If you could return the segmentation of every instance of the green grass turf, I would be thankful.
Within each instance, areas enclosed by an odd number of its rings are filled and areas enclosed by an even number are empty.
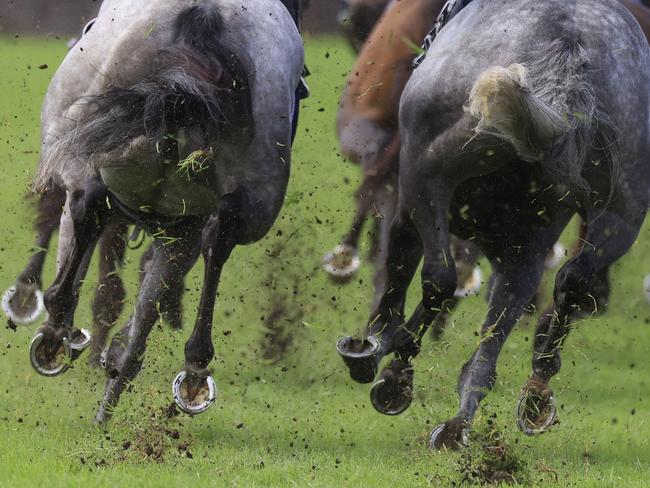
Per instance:
[[[650,411],[649,384],[650,308],[641,295],[641,280],[650,270],[649,224],[629,254],[614,269],[611,308],[603,318],[581,321],[567,343],[562,372],[552,381],[561,409],[561,423],[549,434],[529,439],[516,430],[513,413],[517,395],[529,369],[532,325],[521,324],[505,346],[499,362],[500,378],[477,418],[473,448],[463,453],[429,453],[424,443],[431,426],[452,416],[458,403],[454,389],[458,370],[477,344],[476,333],[487,305],[482,298],[467,299],[453,317],[442,343],[425,342],[421,356],[415,361],[417,399],[406,413],[394,419],[376,414],[368,402],[368,387],[352,383],[334,349],[335,339],[359,329],[365,321],[372,272],[367,264],[354,282],[346,286],[330,284],[318,268],[320,256],[336,243],[352,216],[351,197],[359,172],[340,158],[333,128],[338,96],[352,58],[346,46],[337,38],[311,38],[306,40],[313,96],[303,103],[301,127],[295,146],[292,179],[283,213],[265,240],[235,251],[223,275],[215,321],[214,339],[218,355],[212,366],[221,392],[217,402],[207,413],[193,419],[183,416],[167,419],[162,413],[171,400],[170,382],[183,363],[182,347],[190,331],[201,284],[200,263],[187,280],[185,331],[178,333],[157,326],[151,335],[144,370],[121,402],[106,432],[89,423],[103,388],[103,376],[80,360],[64,377],[41,378],[28,367],[28,345],[35,327],[0,328],[0,486],[449,486],[461,484],[484,464],[485,452],[481,447],[491,430],[500,431],[516,480],[523,485],[556,486],[647,486],[650,473]],[[38,113],[47,82],[66,50],[62,39],[0,39],[0,209],[3,221],[0,245],[0,286],[9,286],[25,263],[32,245],[31,210],[21,198],[35,169],[39,147]],[[284,307],[276,326],[294,336],[285,358],[276,363],[263,358],[264,317]],[[90,269],[77,314],[77,326],[89,326],[91,292],[97,271]],[[124,274],[131,298],[136,290],[135,270],[140,252],[130,252]],[[51,282],[53,262],[49,259],[46,282]],[[126,304],[122,324],[133,305],[132,297]],[[413,287],[408,305],[419,297]]]

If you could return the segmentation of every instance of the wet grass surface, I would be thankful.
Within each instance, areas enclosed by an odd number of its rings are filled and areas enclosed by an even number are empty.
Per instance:
[[[365,322],[372,278],[367,264],[348,286],[330,283],[318,269],[321,254],[335,245],[352,216],[351,195],[359,175],[339,157],[333,128],[338,95],[352,56],[338,39],[307,39],[313,97],[303,103],[301,130],[296,142],[292,178],[284,210],[272,232],[261,242],[235,251],[224,272],[215,319],[214,341],[218,355],[211,365],[220,390],[216,405],[196,419],[170,411],[171,381],[183,364],[183,344],[189,335],[201,284],[200,263],[187,280],[185,330],[177,333],[157,326],[151,335],[144,369],[121,402],[107,431],[90,425],[103,388],[103,374],[87,366],[83,359],[61,378],[41,378],[28,367],[28,345],[35,327],[0,328],[0,485],[5,486],[388,486],[456,486],[487,483],[518,483],[524,486],[646,486],[650,470],[650,386],[650,308],[641,294],[641,280],[650,270],[650,227],[647,223],[636,246],[613,270],[614,289],[608,314],[579,323],[567,344],[562,372],[552,382],[560,407],[560,424],[542,437],[528,438],[516,431],[514,416],[516,398],[528,372],[533,321],[520,323],[501,354],[498,384],[481,409],[470,449],[460,453],[430,453],[426,447],[426,435],[435,424],[452,416],[457,405],[455,386],[457,373],[478,342],[477,332],[487,305],[482,298],[467,299],[454,316],[441,342],[427,341],[415,365],[416,400],[405,414],[392,418],[375,413],[369,403],[368,387],[352,383],[334,349],[337,338],[357,331]],[[32,246],[31,209],[21,198],[35,169],[39,147],[38,115],[46,84],[66,50],[62,39],[0,39],[0,203],[3,219],[0,247],[0,286],[9,287],[25,262]],[[88,326],[91,316],[90,302],[97,271],[90,270],[77,315],[77,326]],[[122,324],[132,308],[139,251],[129,253],[124,273],[129,293]],[[50,258],[45,282],[51,282],[53,262]],[[409,302],[411,308],[419,293],[413,287]]]

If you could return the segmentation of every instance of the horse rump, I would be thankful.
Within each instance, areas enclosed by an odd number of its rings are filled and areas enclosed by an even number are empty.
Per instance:
[[[34,185],[36,189],[44,187],[66,157],[77,157],[89,162],[86,166],[90,176],[102,167],[132,157],[134,153],[160,154],[165,160],[178,158],[178,144],[159,144],[165,140],[185,137],[192,131],[192,140],[207,147],[216,140],[248,146],[254,135],[251,89],[253,68],[249,58],[224,38],[224,19],[215,5],[196,5],[183,10],[174,21],[174,42],[168,47],[161,49],[151,65],[153,69],[140,82],[128,87],[112,87],[99,94],[82,98],[79,102],[85,110],[76,130],[62,138],[41,165]]]
[[[489,134],[502,139],[511,144],[520,158],[528,162],[539,162],[552,181],[564,189],[583,192],[590,188],[582,176],[584,163],[593,149],[602,150],[611,166],[613,178],[617,174],[620,163],[616,142],[616,129],[599,105],[596,95],[586,74],[587,54],[578,41],[565,38],[560,38],[550,42],[542,49],[532,54],[530,62],[523,64],[513,64],[508,67],[493,66],[481,73],[472,88],[467,109],[479,121],[475,129],[475,134]]]

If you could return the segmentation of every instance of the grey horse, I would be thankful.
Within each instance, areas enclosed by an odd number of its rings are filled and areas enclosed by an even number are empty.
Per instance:
[[[650,49],[640,26],[622,4],[614,0],[475,0],[443,29],[424,61],[407,84],[401,101],[400,118],[401,152],[400,157],[398,213],[392,224],[387,262],[388,278],[384,293],[369,322],[366,339],[343,338],[337,346],[355,381],[373,382],[381,359],[394,352],[395,358],[384,370],[372,390],[373,402],[398,411],[412,398],[413,376],[410,360],[418,354],[423,333],[456,289],[456,272],[449,248],[449,233],[474,241],[490,260],[496,277],[477,349],[463,367],[457,384],[461,405],[455,417],[435,427],[429,439],[431,448],[454,448],[465,444],[478,405],[495,383],[497,358],[506,339],[538,287],[546,255],[576,212],[586,221],[587,231],[581,251],[564,265],[556,276],[553,311],[541,317],[535,336],[531,375],[521,392],[517,415],[518,428],[531,435],[545,430],[553,424],[557,413],[549,381],[561,369],[560,350],[574,320],[597,311],[592,292],[599,272],[624,255],[635,241],[648,209],[650,178]],[[422,257],[422,303],[406,322],[403,308],[407,290]]]
[[[113,222],[138,223],[154,236],[154,250],[132,317],[113,340],[105,359],[107,384],[96,422],[107,421],[126,384],[136,376],[143,362],[147,336],[159,316],[159,305],[170,291],[170,284],[182,279],[202,252],[205,265],[204,282],[194,331],[185,347],[185,367],[172,384],[177,406],[192,415],[206,410],[216,398],[216,385],[207,368],[214,354],[211,334],[213,312],[221,271],[235,246],[259,241],[270,229],[282,206],[289,176],[295,93],[303,68],[303,44],[292,17],[282,3],[274,0],[105,0],[92,30],[72,49],[53,78],[44,101],[42,116],[42,155],[35,187],[54,181],[66,189],[66,201],[59,234],[60,265],[54,283],[44,295],[49,316],[32,341],[30,355],[33,366],[43,375],[62,374],[75,355],[71,345],[80,282],[86,271],[84,256],[91,252],[104,227]]]

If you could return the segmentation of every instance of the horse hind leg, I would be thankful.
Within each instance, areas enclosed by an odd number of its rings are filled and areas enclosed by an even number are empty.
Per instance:
[[[371,208],[368,198],[361,194],[361,190],[357,193],[356,202],[356,211],[350,228],[341,241],[341,243],[323,257],[323,268],[333,281],[344,283],[350,280],[359,269],[361,262],[358,249],[361,232],[366,221]]]
[[[376,208],[375,207],[377,225],[376,242],[375,267],[373,279],[373,283],[375,292],[373,301],[371,306],[371,310],[375,310],[378,306],[385,287],[387,276],[387,267],[388,251],[391,225],[396,213],[398,204],[397,185],[397,181],[387,180],[380,190],[375,200]]]
[[[52,185],[47,191],[38,197],[37,208],[37,217],[35,221],[35,228],[37,232],[37,237],[35,242],[34,253],[30,258],[27,265],[18,277],[14,286],[6,291],[2,299],[3,310],[9,319],[18,324],[29,324],[34,322],[45,309],[41,290],[42,286],[42,273],[47,252],[52,235],[58,228],[63,206],[65,202],[65,191],[60,186]]]
[[[208,368],[214,354],[212,335],[213,314],[218,286],[222,270],[232,251],[239,241],[244,227],[242,215],[246,214],[242,207],[246,200],[238,194],[226,195],[219,211],[210,218],[203,229],[202,246],[205,273],[200,302],[193,332],[185,345],[185,368],[178,374],[173,382],[173,392],[176,405],[183,411],[192,415],[202,413],[216,400],[216,384]]]
[[[553,298],[554,302],[551,312],[541,317],[536,330],[532,363],[532,372],[529,379],[522,389],[518,410],[518,426],[525,434],[532,435],[545,431],[552,423],[555,413],[551,407],[554,401],[553,393],[549,386],[550,379],[561,369],[561,349],[573,322],[583,317],[598,313],[597,291],[602,285],[608,267],[625,254],[635,241],[647,209],[643,208],[622,216],[610,210],[594,211],[588,216],[585,242],[579,254],[566,263],[556,276]]]
[[[90,349],[89,364],[93,366],[99,366],[101,355],[104,349],[109,332],[118,320],[123,308],[126,292],[119,272],[124,263],[126,247],[127,226],[123,224],[111,224],[105,229],[99,241],[99,280],[92,305],[93,313],[93,331]]]
[[[167,284],[179,279],[187,274],[196,261],[199,249],[198,240],[200,225],[194,224],[184,229],[168,230],[167,235],[179,237],[169,242],[154,241],[153,256],[140,288],[139,294],[134,313],[129,319],[126,326],[113,338],[107,351],[104,364],[107,380],[103,399],[95,417],[95,423],[103,423],[110,419],[114,408],[127,384],[135,378],[142,367],[147,338],[156,321],[160,318],[159,305],[167,292]]]
[[[183,316],[182,299],[185,288],[185,281],[184,278],[168,283],[167,292],[160,303],[160,313],[162,321],[166,324],[173,330],[182,330],[183,326]],[[154,246],[150,245],[142,256],[140,262],[139,278],[141,284],[151,264],[153,256]]]
[[[543,262],[545,251],[538,242],[527,246],[520,256],[500,256],[498,260],[491,256],[495,278],[488,311],[481,329],[479,346],[463,367],[459,376],[457,388],[460,399],[460,407],[455,417],[435,427],[430,435],[429,446],[434,449],[455,449],[468,443],[468,434],[479,403],[494,386],[496,379],[496,365],[500,351],[508,336],[538,287],[543,271]]]
[[[399,203],[396,215],[391,224],[387,247],[386,266],[386,283],[377,307],[371,312],[365,339],[358,339],[344,337],[337,342],[337,350],[348,368],[352,379],[361,383],[370,383],[375,379],[381,359],[392,352],[396,352],[402,343],[411,341],[411,337],[402,338],[406,293],[419,264],[422,254],[421,240],[408,211],[403,208]],[[371,402],[375,409],[387,415],[395,415],[404,411],[412,401],[413,374],[407,356],[403,358],[398,355],[382,372],[379,379],[371,389]]]
[[[477,295],[482,287],[482,274],[477,266],[477,262],[481,256],[481,251],[473,242],[452,238],[452,244],[457,273],[457,280],[458,286],[453,297],[444,302],[440,310],[433,320],[431,327],[431,336],[433,340],[440,340],[452,313],[464,297]]]

